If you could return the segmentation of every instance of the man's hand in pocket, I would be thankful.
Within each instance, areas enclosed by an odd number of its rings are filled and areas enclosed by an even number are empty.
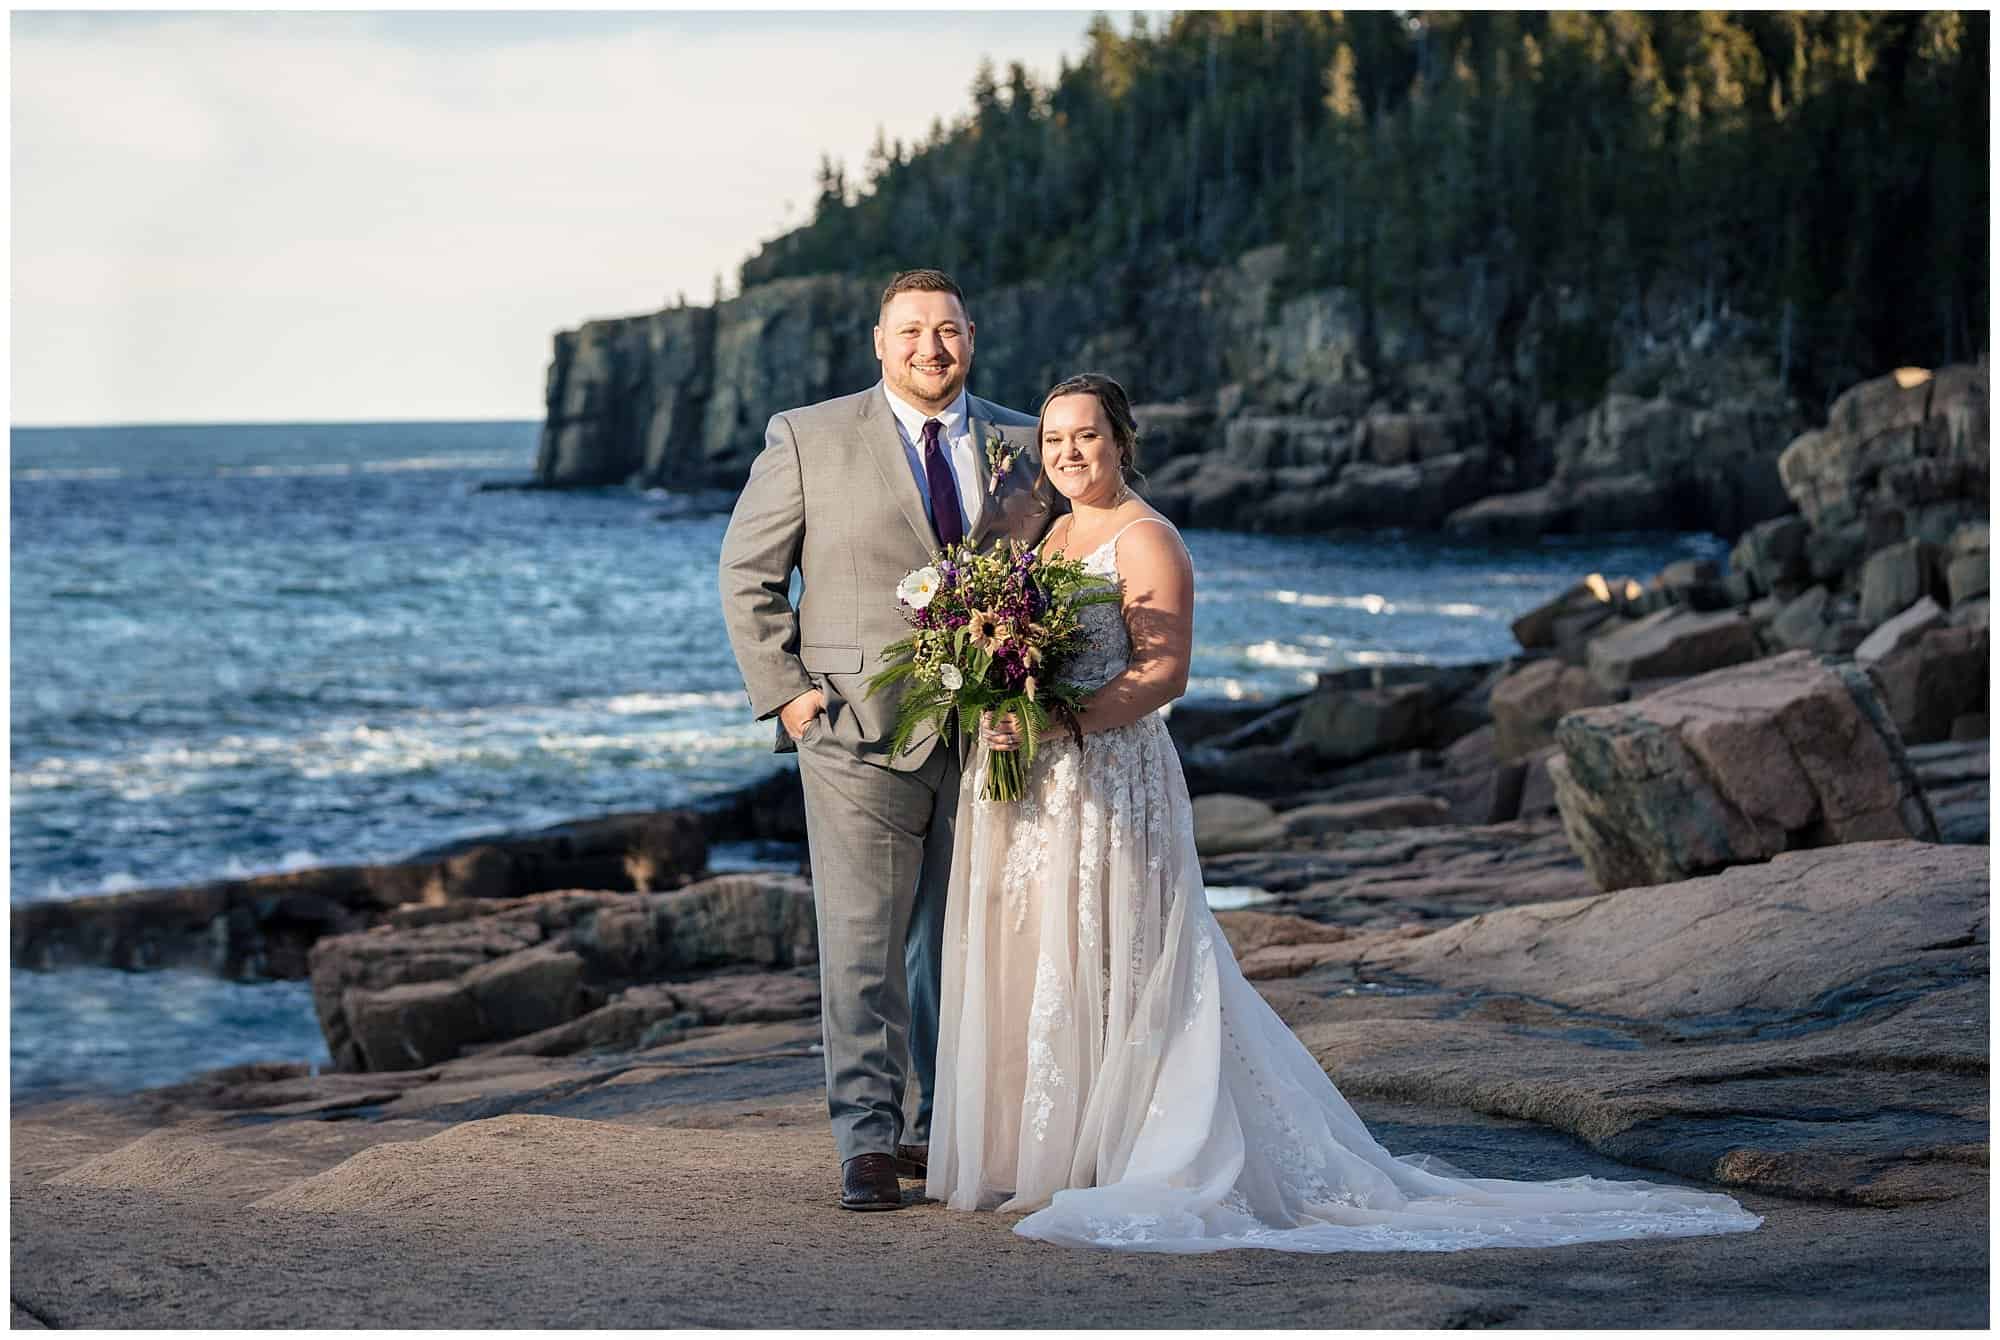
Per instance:
[[[794,742],[799,741],[809,729],[813,720],[825,713],[825,697],[819,690],[815,689],[799,695],[784,706],[779,715],[783,727]]]

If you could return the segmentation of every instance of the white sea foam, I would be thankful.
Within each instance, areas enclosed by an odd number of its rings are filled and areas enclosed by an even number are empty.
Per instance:
[[[418,472],[469,469],[485,469],[519,467],[524,463],[515,454],[489,454],[415,457],[395,460],[366,462],[360,468],[367,473]]]
[[[1279,669],[1300,669],[1321,665],[1326,658],[1320,652],[1278,641],[1263,641],[1247,645],[1243,650],[1244,657],[1252,663]]]
[[[296,463],[217,467],[214,473],[219,477],[248,477],[267,478],[341,476],[356,473],[354,464],[333,462],[329,463]]]
[[[325,860],[313,852],[301,849],[288,850],[276,863],[252,863],[243,861],[239,856],[231,855],[225,862],[218,878],[229,879],[246,879],[275,874],[283,874],[316,867],[326,864]]]
[[[146,887],[138,875],[128,870],[119,870],[106,873],[93,882],[75,886],[57,876],[44,881],[33,896],[37,901],[56,901],[119,893]]]
[[[1408,664],[1413,665],[1431,664],[1430,658],[1424,654],[1387,651],[1363,651],[1346,652],[1346,659],[1354,664],[1363,666]]]
[[[769,727],[752,725],[729,730],[693,729],[662,730],[643,733],[544,735],[537,739],[537,745],[543,752],[558,756],[586,756],[606,752],[635,752],[665,755],[693,753],[697,754],[737,751],[752,743],[769,740]]]
[[[18,790],[32,790],[54,788],[84,782],[116,784],[124,779],[157,772],[188,772],[236,766],[254,760],[257,751],[236,745],[232,736],[213,748],[195,749],[179,746],[158,747],[122,757],[59,756],[39,760],[24,769],[18,768],[11,773],[11,784]]]
[[[582,762],[610,752],[657,760],[741,750],[765,739],[766,731],[750,722],[732,729],[686,728],[608,732],[553,728],[508,733],[406,730],[358,726],[348,731],[344,749],[291,750],[296,775],[311,779],[449,771],[463,766],[478,770],[508,770],[534,755]]]
[[[1300,592],[1281,589],[1271,592],[1269,598],[1279,603],[1304,608],[1338,608],[1359,610],[1373,615],[1392,614],[1428,614],[1465,618],[1483,618],[1498,617],[1502,612],[1490,606],[1467,602],[1392,601],[1378,594],[1369,593],[1358,596],[1341,596]]]
[[[617,696],[596,704],[574,704],[578,706],[595,705],[612,714],[634,716],[679,712],[703,708],[747,708],[747,700],[742,692],[684,692],[680,693],[639,693]]]
[[[1382,596],[1370,593],[1359,596],[1343,596],[1309,593],[1280,589],[1270,593],[1270,598],[1282,604],[1306,608],[1336,608],[1361,610],[1371,614],[1393,613],[1397,607]]]
[[[113,467],[45,467],[20,469],[13,472],[13,478],[18,481],[70,480],[94,480],[122,478],[126,472],[122,469]]]
[[[420,712],[390,723],[347,719],[307,735],[229,734],[201,746],[161,745],[118,757],[62,756],[45,758],[11,772],[16,792],[45,791],[77,786],[101,788],[131,802],[182,794],[216,773],[249,768],[269,769],[312,780],[450,771],[462,766],[477,771],[506,770],[535,755],[580,760],[612,751],[662,760],[743,750],[766,740],[769,729],[743,716],[724,723],[648,728],[641,721],[648,714],[666,716],[738,704],[741,695],[719,692],[625,696],[561,708],[511,706],[448,712]],[[634,728],[609,731],[597,728],[606,714],[634,721]]]

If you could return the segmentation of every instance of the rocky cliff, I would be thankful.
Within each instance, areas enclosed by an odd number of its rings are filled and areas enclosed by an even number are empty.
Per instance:
[[[978,389],[1005,402],[1032,408],[1044,387],[1080,368],[1110,371],[1139,399],[1150,493],[1168,513],[1191,524],[1302,532],[1393,522],[1487,536],[1659,527],[1737,532],[1788,509],[1775,460],[1803,425],[1762,349],[1769,333],[1709,309],[1699,297],[1658,293],[1620,303],[1551,294],[1524,303],[1487,301],[1476,262],[1423,276],[1428,300],[1413,318],[1386,320],[1351,290],[1296,283],[1281,247],[1263,247],[1215,270],[1183,269],[1143,280],[1110,278],[1097,287],[1032,282],[974,295]],[[681,489],[740,484],[771,412],[860,388],[877,376],[869,334],[876,292],[871,280],[821,276],[760,284],[721,304],[590,323],[556,336],[537,480],[550,487],[628,483]]]

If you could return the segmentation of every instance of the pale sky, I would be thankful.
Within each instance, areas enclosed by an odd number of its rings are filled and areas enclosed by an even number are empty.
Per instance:
[[[760,243],[807,219],[821,152],[843,159],[855,178],[878,127],[908,142],[961,115],[981,55],[1052,77],[1061,55],[1079,59],[1089,11],[977,13],[20,13],[12,14],[11,419],[12,424],[539,418],[552,333],[590,318],[652,311],[684,294],[703,303]]]

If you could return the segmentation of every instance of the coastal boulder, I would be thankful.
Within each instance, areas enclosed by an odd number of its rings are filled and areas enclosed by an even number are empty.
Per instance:
[[[1558,438],[1555,479],[1567,487],[1576,529],[1593,531],[1664,528],[1712,530],[1729,536],[1788,510],[1775,459],[1794,422],[1781,392],[1762,384],[1714,405],[1698,406],[1664,395],[1646,397],[1614,389],[1598,405],[1566,426]]]
[[[789,972],[728,972],[672,984],[670,988],[683,1016],[689,1016],[703,1024],[731,1024],[770,1022],[810,1017],[819,1013],[821,999],[818,975],[801,969]]]
[[[433,1063],[471,1047],[528,1036],[541,1039],[530,1051],[553,1045],[545,1034],[578,1042],[644,1026],[690,1009],[685,1000],[673,1010],[635,998],[600,1026],[568,1027],[639,985],[667,983],[678,998],[698,999],[701,990],[683,985],[729,968],[792,969],[818,960],[810,887],[797,877],[741,874],[716,877],[686,889],[651,894],[561,890],[522,898],[408,907],[388,924],[368,931],[325,938],[312,951],[313,993],[321,1027],[337,1067],[344,1070],[401,1069]]]
[[[1294,744],[1323,763],[1346,763],[1420,743],[1429,732],[1431,693],[1420,683],[1374,688],[1320,692],[1305,701],[1293,736]]]
[[[1224,457],[1208,456],[1193,459],[1199,462],[1185,479],[1169,483],[1164,476],[1148,493],[1149,501],[1177,524],[1199,527],[1232,528],[1239,524],[1241,512],[1263,499],[1272,485],[1266,472],[1246,468]]]
[[[1565,489],[1551,482],[1528,490],[1491,495],[1451,511],[1440,524],[1442,531],[1456,539],[1494,541],[1531,539],[1546,534],[1562,533],[1574,529],[1575,509]]]
[[[1349,764],[1365,758],[1416,748],[1443,747],[1488,721],[1487,699],[1502,667],[1491,662],[1462,665],[1357,667],[1320,674],[1315,689],[1302,700],[1289,741],[1290,750],[1323,766]]]
[[[456,1055],[464,1045],[491,1036],[477,1005],[462,981],[413,982],[373,991],[350,990],[342,994],[341,1005],[347,1055],[343,1069],[385,1071],[419,1069]]]
[[[1794,650],[1809,650],[1817,647],[1825,623],[1831,594],[1824,585],[1814,585],[1788,601],[1768,623],[1769,638],[1783,648]]]
[[[1517,815],[1522,820],[1556,819],[1559,815],[1556,788],[1551,769],[1553,762],[1561,756],[1561,747],[1553,745],[1532,755],[1526,760],[1521,784]]]
[[[1948,626],[1934,627],[1869,664],[1866,671],[1877,686],[1889,714],[1906,744],[1924,744],[1953,739],[1955,723],[1962,717],[1984,717],[1988,710],[1990,656],[1988,633],[1984,627]]]
[[[1931,597],[1925,596],[1903,612],[1885,621],[1854,650],[1854,659],[1864,665],[1878,661],[1920,638],[1931,629],[1945,625],[1945,612]]]
[[[1788,599],[1797,594],[1811,574],[1805,550],[1810,528],[1802,517],[1790,515],[1764,521],[1746,530],[1730,552],[1730,572],[1746,576],[1753,594],[1767,595],[1772,594]]]
[[[584,962],[578,954],[546,945],[520,951],[470,970],[459,979],[489,1036],[504,1037],[522,1035],[560,1024],[586,1011],[592,1002],[584,984]]]
[[[1312,803],[1288,810],[1278,817],[1284,837],[1294,842],[1325,843],[1357,831],[1410,828],[1441,825],[1451,821],[1451,811],[1447,803],[1431,795],[1409,794],[1354,801]]]
[[[1232,852],[1259,850],[1279,845],[1286,834],[1273,806],[1261,800],[1227,793],[1198,796],[1192,802],[1194,833],[1197,850],[1204,857]]]
[[[1312,786],[1320,767],[1311,755],[1287,738],[1284,742],[1226,749],[1204,742],[1184,752],[1181,762],[1191,796],[1224,793],[1271,798]]]
[[[1358,457],[1375,465],[1396,466],[1448,455],[1456,451],[1463,427],[1450,416],[1441,414],[1393,413],[1371,415],[1363,420],[1358,435]]]
[[[797,877],[761,874],[722,875],[670,894],[648,896],[660,956],[640,969],[646,976],[683,973],[743,963],[786,967],[817,962],[816,929],[809,883]],[[579,937],[580,945],[587,944],[587,934]]]
[[[1950,948],[1978,972],[1986,938],[1986,854],[1906,841],[1882,841],[1779,856],[1768,864],[1732,869],[1679,885],[1606,894],[1496,911],[1378,951],[1374,961],[1432,983],[1518,993],[1583,1011],[1663,1021],[1755,1012],[1804,1015],[1851,1010],[1871,993],[1856,988],[1873,974],[1927,976],[1918,965],[1945,930],[1961,933],[1965,942]],[[1957,985],[1966,974],[1954,971],[1929,984],[1935,990]]]
[[[1895,728],[1867,676],[1851,664],[1797,651],[1749,666],[1710,672],[1635,701],[1571,713],[1554,732],[1563,754],[1549,765],[1566,833],[1599,887],[1607,890],[1686,879],[1731,865],[1767,860],[1781,851],[1876,839],[1913,837],[1934,841],[1938,832]]]
[[[389,864],[321,867],[195,885],[17,905],[11,911],[14,965],[38,969],[92,965],[132,970],[179,968],[230,978],[300,979],[310,974],[310,953],[318,941],[385,922],[407,907],[510,898],[560,888],[659,890],[684,885],[707,864],[707,831],[718,815],[678,810],[606,816],[514,835],[468,840]]]
[[[1818,651],[1839,654],[1854,650],[1868,637],[1869,627],[1857,617],[1854,603],[1848,598],[1835,596],[1822,584],[1807,589],[1767,620],[1761,620],[1766,641],[1781,649]]]
[[[1647,585],[1647,590],[1664,599],[1666,603],[1683,606],[1696,611],[1712,611],[1728,607],[1735,603],[1729,597],[1722,573],[1715,563],[1704,559],[1683,559],[1668,564]]]
[[[1826,426],[1800,435],[1778,457],[1779,474],[1787,493],[1816,534],[1863,536],[1871,524],[1898,532],[1875,542],[1906,536],[1940,542],[1950,534],[1946,522],[1967,509],[1983,512],[1987,491],[1989,441],[1987,371],[1983,364],[1958,364],[1936,370],[1908,368],[1854,386],[1833,401]]]
[[[561,1024],[480,1048],[484,1055],[564,1056],[581,1052],[646,1048],[671,1043],[694,1029],[718,1025],[807,1018],[819,1012],[819,991],[816,975],[799,971],[756,971],[718,974],[688,981],[639,984],[618,992],[602,1005]]]
[[[1860,585],[1859,618],[1872,629],[1925,596],[1944,595],[1942,552],[1939,547],[1920,540],[1913,539],[1888,546],[1870,555],[1863,566]]]
[[[1397,525],[1428,528],[1439,524],[1447,513],[1482,496],[1489,486],[1490,454],[1482,447],[1390,465],[1360,462],[1347,465],[1332,482],[1321,487],[1292,489],[1273,497],[1261,517],[1292,517],[1296,524],[1265,526],[1270,529],[1316,530],[1343,526],[1374,527],[1392,517]]]
[[[1260,980],[1297,976],[1354,949],[1348,944],[1357,937],[1351,930],[1289,915],[1246,910],[1226,910],[1215,915],[1246,978]],[[1378,935],[1368,937],[1371,945],[1389,937]]]
[[[1521,647],[1531,651],[1552,651],[1573,664],[1583,664],[1588,639],[1617,613],[1610,594],[1613,584],[1598,576],[1595,585],[1589,581],[1577,583],[1559,595],[1515,619],[1510,628]]]
[[[1516,761],[1552,744],[1554,723],[1571,710],[1610,703],[1614,696],[1602,687],[1590,672],[1551,657],[1527,663],[1495,686],[1490,701],[1494,730],[1493,752],[1500,761]]]
[[[1642,470],[1568,481],[1568,495],[1576,529],[1581,532],[1619,532],[1661,528],[1668,524],[1665,517],[1668,510],[1667,493],[1660,480]]]
[[[311,946],[324,936],[354,931],[375,923],[398,906],[439,897],[436,865],[420,861],[387,865],[323,867],[195,885],[18,904],[11,909],[12,963],[18,968],[51,969],[76,966],[105,966],[131,971],[177,968],[229,978],[304,978]]]
[[[1348,463],[1352,455],[1352,432],[1347,420],[1284,416],[1240,416],[1227,422],[1225,458],[1240,468],[1273,469],[1288,467],[1315,467],[1334,470]],[[1152,459],[1153,439],[1149,430],[1146,439],[1146,458]]]
[[[1182,752],[1200,743],[1213,743],[1234,735],[1241,729],[1279,709],[1283,703],[1269,700],[1235,700],[1224,698],[1183,698],[1173,703],[1167,715],[1169,734]]]
[[[451,1054],[466,1041],[487,1036],[475,1004],[460,979],[473,970],[544,942],[548,934],[539,917],[522,915],[505,901],[479,905],[499,915],[452,915],[470,909],[460,906],[413,908],[405,924],[325,937],[312,947],[310,962],[315,1009],[336,1068],[346,1070],[384,1069],[388,1058],[404,1057],[411,1048],[432,1059]],[[579,895],[539,895],[539,901],[552,905]],[[568,914],[568,907],[552,907],[547,915],[556,921]],[[410,1021],[411,1041],[397,1040],[405,1021]],[[420,985],[438,987],[433,991],[409,990]]]
[[[1217,440],[1217,415],[1212,407],[1192,403],[1162,403],[1133,406],[1133,414],[1144,436],[1143,464],[1149,473],[1170,461],[1199,455],[1213,448]]]
[[[655,891],[683,886],[707,866],[706,823],[692,810],[618,813],[492,840],[475,840],[424,854],[439,861],[434,897],[446,900],[512,898],[557,889],[588,888],[614,890]]]
[[[1988,595],[1988,566],[1989,528],[1984,522],[1962,526],[1952,536],[1946,557],[1946,585],[1950,604],[1955,609],[1970,600]]]
[[[1990,841],[1991,792],[1990,779],[1990,746],[1985,730],[1976,736],[1939,743],[1908,745],[1908,753],[1938,824],[1943,842],[1987,845]]]
[[[1634,681],[1696,674],[1753,659],[1758,651],[1753,625],[1733,609],[1704,614],[1670,606],[1597,636],[1588,645],[1589,672],[1609,694],[1628,688]]]

